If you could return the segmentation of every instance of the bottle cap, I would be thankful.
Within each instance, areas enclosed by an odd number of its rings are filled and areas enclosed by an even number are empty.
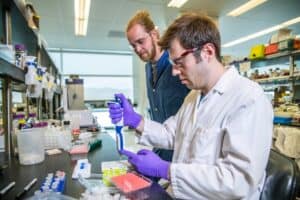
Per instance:
[[[63,124],[66,125],[70,125],[70,121],[63,121]]]
[[[48,122],[40,122],[42,128],[43,127],[48,126]]]
[[[25,45],[23,44],[16,44],[15,46],[15,50],[18,51],[25,51]]]
[[[36,113],[29,113],[29,117],[36,117]]]
[[[25,118],[25,115],[23,114],[14,114],[13,117],[13,119],[21,119]]]

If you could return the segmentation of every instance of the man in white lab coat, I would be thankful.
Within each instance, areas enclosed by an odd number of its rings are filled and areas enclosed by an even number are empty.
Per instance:
[[[139,172],[145,175],[161,177],[170,181],[170,192],[175,198],[184,199],[245,199],[258,200],[265,179],[265,169],[268,159],[271,143],[273,123],[273,113],[271,104],[258,84],[241,76],[233,66],[225,67],[221,64],[220,55],[220,37],[218,29],[211,19],[205,16],[190,13],[183,15],[174,21],[168,28],[160,41],[162,48],[169,50],[171,62],[173,66],[173,75],[179,76],[182,83],[192,90],[183,103],[177,114],[169,118],[162,124],[146,119],[135,112],[122,93],[115,96],[122,101],[121,105],[115,104],[110,106],[110,116],[114,124],[123,118],[124,124],[136,129],[140,145],[141,144],[170,149],[174,149],[172,163],[162,160],[149,150],[141,150],[136,154],[125,150],[121,151]]]

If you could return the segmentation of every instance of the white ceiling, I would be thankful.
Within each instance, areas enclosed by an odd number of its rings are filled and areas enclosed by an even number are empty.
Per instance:
[[[270,27],[288,20],[300,16],[300,0],[270,0],[258,7],[236,18],[225,16],[227,12],[247,1],[248,0],[189,0],[181,9],[169,8],[166,5],[170,0],[91,0],[91,7],[87,35],[86,37],[78,37],[74,35],[74,0],[30,0],[41,17],[40,22],[40,32],[48,44],[48,48],[81,49],[119,51],[130,51],[127,40],[122,33],[117,37],[107,37],[110,31],[124,32],[128,20],[138,9],[147,9],[150,13],[154,21],[162,33],[166,28],[180,12],[191,10],[202,12],[218,18],[222,40],[222,44],[229,42],[233,40],[253,33],[260,30]],[[262,43],[267,43],[273,33],[235,46],[221,49],[223,54],[229,54],[241,57],[248,55],[249,50],[252,45]],[[294,34],[300,34],[300,23],[291,27]]]

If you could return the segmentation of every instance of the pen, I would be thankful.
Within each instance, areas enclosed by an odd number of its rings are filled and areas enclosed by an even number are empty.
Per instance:
[[[16,199],[18,199],[28,191],[30,190],[33,185],[37,182],[37,178],[35,178],[24,187],[23,191],[21,191],[21,192],[17,194]]]
[[[9,184],[0,191],[0,195],[2,196],[3,195],[15,185],[15,182],[12,182]]]

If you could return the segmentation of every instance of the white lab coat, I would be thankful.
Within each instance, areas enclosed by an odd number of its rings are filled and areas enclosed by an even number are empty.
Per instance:
[[[144,132],[138,138],[139,143],[167,149],[174,149],[173,160],[170,169],[171,183],[172,193],[175,198],[184,199],[214,199],[218,200],[223,199],[240,199],[255,200],[259,198],[265,175],[265,170],[271,146],[273,123],[273,112],[271,104],[264,94],[260,86],[256,83],[239,75],[237,71],[234,67],[230,67],[223,75],[214,87],[205,97],[200,100],[201,95],[200,91],[191,91],[176,115],[171,117],[165,121],[163,125],[153,121],[145,119],[145,123]]]

